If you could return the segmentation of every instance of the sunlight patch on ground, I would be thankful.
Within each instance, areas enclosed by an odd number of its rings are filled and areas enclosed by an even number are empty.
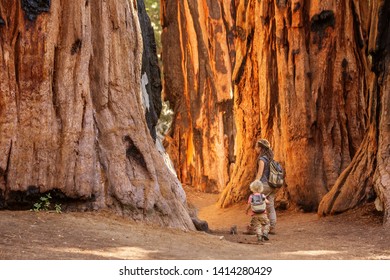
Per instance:
[[[375,260],[390,260],[390,254],[385,255],[383,254],[381,255],[373,255],[371,258]]]
[[[310,256],[314,256],[331,255],[344,253],[340,251],[322,250],[306,250],[308,251],[304,251],[286,252],[285,252],[281,254],[288,255],[299,255]]]
[[[67,253],[71,253],[85,255],[94,255],[100,257],[112,259],[114,258],[125,259],[139,260],[146,259],[151,256],[148,254],[157,253],[159,252],[157,251],[146,250],[141,248],[135,247],[117,247],[113,248],[110,248],[102,250],[88,250],[77,248],[53,248],[50,250],[57,252]]]

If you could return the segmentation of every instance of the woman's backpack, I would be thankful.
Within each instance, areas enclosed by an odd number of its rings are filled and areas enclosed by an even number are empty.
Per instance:
[[[270,167],[270,172],[268,180],[268,182],[271,187],[278,188],[282,186],[284,182],[284,172],[282,167],[279,162],[276,161],[272,159],[269,163]]]
[[[251,203],[251,208],[252,212],[256,213],[257,214],[264,213],[266,209],[266,205],[265,200],[261,194],[252,194]]]

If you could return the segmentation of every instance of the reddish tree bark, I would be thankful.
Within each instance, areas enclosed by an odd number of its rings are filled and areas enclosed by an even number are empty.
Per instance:
[[[341,175],[332,189],[322,200],[318,211],[322,215],[341,212],[359,205],[372,195],[374,189],[377,197],[378,207],[384,211],[384,223],[389,226],[390,186],[390,117],[389,113],[390,105],[390,34],[390,5],[389,1],[374,1],[369,4],[365,3],[360,7],[371,20],[364,19],[358,9],[356,21],[360,24],[362,34],[370,34],[370,36],[363,39],[363,46],[361,56],[368,52],[369,70],[366,76],[366,82],[369,86],[366,97],[368,105],[367,112],[369,119],[369,124],[363,141],[354,159]]]
[[[319,212],[323,214],[345,211],[377,196],[386,210],[388,206],[388,161],[387,78],[387,46],[388,14],[386,1],[310,1],[304,0],[282,1],[249,1],[232,1],[229,8],[233,23],[228,21],[234,36],[233,43],[226,39],[225,44],[230,48],[232,67],[231,80],[234,85],[233,96],[233,110],[224,114],[232,121],[233,131],[223,133],[232,136],[227,138],[232,155],[229,154],[231,170],[226,188],[222,191],[219,203],[223,208],[243,199],[248,195],[248,185],[254,177],[256,168],[255,141],[261,137],[269,139],[275,151],[275,158],[282,162],[286,170],[286,186],[279,195],[279,199],[283,196],[293,204],[307,211],[316,211],[322,201]],[[165,71],[170,61],[165,80],[167,97],[175,104],[176,117],[172,132],[173,144],[169,150],[181,174],[180,179],[189,184],[201,181],[203,176],[210,178],[215,169],[195,170],[185,159],[204,159],[199,155],[214,151],[203,145],[201,141],[187,141],[195,130],[195,116],[205,112],[207,118],[213,120],[215,102],[207,98],[213,90],[196,91],[197,85],[203,81],[189,66],[193,60],[198,61],[198,52],[191,51],[187,35],[196,32],[196,38],[209,38],[214,35],[209,28],[194,28],[190,30],[189,26],[201,26],[211,18],[200,9],[185,13],[187,6],[191,7],[193,1],[178,1],[176,6],[174,2],[163,1],[164,46],[166,53]],[[205,65],[215,63],[214,58],[206,53],[202,58]],[[215,165],[226,166],[223,160],[214,157]],[[226,1],[215,1],[215,6],[226,7]],[[179,51],[180,55],[176,61],[169,53]],[[210,131],[210,124],[204,124],[201,128]],[[336,199],[340,192],[346,193]],[[225,62],[229,58],[225,52]]]
[[[213,192],[222,190],[229,180],[229,171],[230,165],[233,160],[233,144],[234,125],[232,117],[231,55],[230,51],[232,22],[230,7],[230,1],[193,1],[182,0],[178,1],[162,1],[162,37],[163,51],[162,56],[164,68],[165,99],[169,101],[175,113],[171,132],[165,140],[165,144],[177,171],[178,176],[182,183],[191,185],[200,190]]]
[[[269,139],[275,150],[276,158],[284,164],[287,174],[288,196],[291,202],[308,211],[316,210],[321,199],[333,185],[341,172],[350,162],[361,142],[366,125],[366,115],[361,113],[366,109],[365,96],[359,93],[367,89],[366,81],[359,77],[364,77],[366,66],[362,57],[355,53],[359,43],[355,33],[352,7],[343,2],[337,4],[330,1],[313,2],[307,1],[260,1],[248,1],[247,7],[242,2],[238,7],[238,14],[246,15],[241,19],[237,17],[237,26],[241,26],[246,32],[241,49],[237,49],[237,53],[248,54],[248,50],[253,50],[254,55],[249,56],[241,63],[237,60],[235,67],[238,79],[237,100],[259,100],[259,113],[253,124],[246,118],[237,119],[237,109],[234,113],[237,127],[258,127],[258,134],[252,133],[247,139],[256,139],[260,136]],[[236,150],[240,152],[242,147],[243,162],[251,162],[246,181],[240,184],[241,179],[232,178],[231,182],[221,200],[221,205],[227,205],[242,198],[247,191],[247,185],[253,177],[249,173],[255,169],[255,162],[252,155],[254,140],[247,144],[236,144]],[[237,194],[226,196],[234,188]],[[253,71],[253,65],[257,66],[259,70]],[[241,190],[237,190],[237,185],[242,185]],[[246,75],[252,78],[245,81]],[[246,112],[242,115],[247,116],[251,112]],[[246,73],[249,68],[252,72]]]
[[[22,207],[24,202],[30,203],[44,193],[51,192],[55,199],[62,200],[69,207],[92,209],[109,207],[135,219],[171,226],[194,228],[186,209],[185,195],[180,183],[165,166],[163,159],[156,149],[145,119],[150,104],[143,101],[141,90],[141,66],[143,43],[137,9],[137,1],[85,1],[74,3],[70,1],[20,1],[0,1],[0,137],[0,208]]]

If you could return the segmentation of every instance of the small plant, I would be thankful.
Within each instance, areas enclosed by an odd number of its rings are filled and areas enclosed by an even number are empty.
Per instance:
[[[44,196],[41,196],[39,200],[39,202],[37,202],[33,205],[33,209],[32,210],[36,212],[43,211],[49,211],[50,209],[51,201],[52,197],[51,197],[50,193],[49,193]],[[54,208],[56,213],[62,213],[61,204],[55,204]]]
[[[41,210],[42,204],[37,202],[37,204],[36,202],[33,206],[33,209],[32,210],[36,212],[39,212]]]
[[[55,209],[56,213],[62,213],[61,204],[55,204]]]
[[[42,206],[43,210],[47,211],[47,209],[48,211],[51,203],[50,200],[52,198],[49,192],[47,195],[40,198],[41,201],[43,205]]]

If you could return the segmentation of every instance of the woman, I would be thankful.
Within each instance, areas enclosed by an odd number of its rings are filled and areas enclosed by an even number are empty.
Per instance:
[[[256,175],[256,179],[260,180],[264,184],[264,189],[263,194],[265,194],[269,202],[267,205],[267,212],[269,217],[270,223],[270,229],[269,234],[275,234],[276,220],[276,213],[274,203],[276,194],[278,189],[270,187],[268,183],[268,180],[270,172],[270,160],[272,160],[274,156],[269,142],[265,139],[260,139],[256,145],[256,151],[259,155],[257,162],[258,166]]]

